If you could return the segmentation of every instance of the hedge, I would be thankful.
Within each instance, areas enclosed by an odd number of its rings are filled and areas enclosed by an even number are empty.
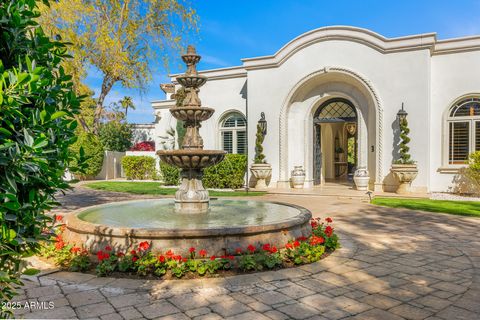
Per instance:
[[[157,179],[157,175],[156,168],[155,158],[148,156],[126,156],[122,158],[122,166],[127,179],[143,180],[150,179]]]
[[[203,183],[206,188],[218,188],[222,189],[225,188],[236,189],[241,188],[244,184],[244,177],[247,163],[247,159],[246,155],[240,154],[227,154],[223,161],[216,165],[205,169],[204,172]]]
[[[160,164],[160,168],[163,179],[164,184],[167,185],[172,185],[174,186],[179,184],[180,178],[179,180],[180,174],[180,170],[177,168],[161,161]]]
[[[71,145],[70,150],[72,154],[76,155],[80,154],[80,150],[82,147],[87,159],[85,162],[86,167],[81,170],[71,169],[75,176],[81,179],[86,179],[94,177],[99,174],[102,168],[104,159],[104,148],[98,136],[84,131],[77,130],[77,141]],[[76,166],[77,164],[76,158],[71,161],[71,166]]]
[[[222,189],[227,188],[236,189],[242,187],[244,184],[244,177],[247,163],[247,159],[246,155],[238,154],[227,154],[224,160],[220,163],[214,166],[204,169],[203,184],[205,188],[217,188]],[[165,163],[161,163],[160,165],[164,181],[166,185],[179,185],[179,169]]]

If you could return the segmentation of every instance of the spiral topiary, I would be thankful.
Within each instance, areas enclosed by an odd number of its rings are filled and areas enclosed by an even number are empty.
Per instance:
[[[408,123],[407,119],[402,119],[404,120],[400,120],[400,136],[401,140],[399,154],[400,152],[400,159],[396,160],[394,164],[413,164],[416,162],[411,159],[411,155],[409,153],[410,148],[408,146],[409,141],[410,143],[410,139],[408,136],[410,130],[408,127]]]
[[[256,139],[255,148],[255,152],[254,163],[257,164],[261,164],[266,163],[265,156],[263,153],[263,148],[262,144],[264,140],[264,137],[262,129],[260,125],[258,123],[257,128]]]

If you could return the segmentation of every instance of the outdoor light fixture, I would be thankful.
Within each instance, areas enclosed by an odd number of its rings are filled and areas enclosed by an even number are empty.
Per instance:
[[[258,125],[259,125],[262,131],[263,136],[265,136],[267,133],[267,122],[265,118],[265,113],[263,112],[261,112],[261,117],[259,121],[258,120]]]
[[[404,104],[402,101],[402,105],[401,110],[400,109],[397,113],[397,118],[398,118],[400,123],[401,123],[406,120],[408,114],[404,109]]]
[[[352,123],[347,123],[345,127],[348,133],[353,136],[356,132],[356,123],[354,122],[350,122]]]

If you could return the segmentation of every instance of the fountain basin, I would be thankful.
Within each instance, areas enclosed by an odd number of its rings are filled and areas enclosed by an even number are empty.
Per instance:
[[[170,113],[178,120],[187,121],[204,121],[210,118],[214,114],[215,110],[211,108],[201,107],[176,107],[170,109]]]
[[[207,77],[200,75],[184,75],[176,77],[176,79],[183,87],[188,88],[196,88],[200,87],[206,83],[207,79]]]
[[[102,250],[107,244],[118,250],[129,250],[143,241],[150,241],[153,252],[164,252],[171,249],[178,253],[187,254],[190,247],[205,249],[211,255],[233,254],[237,248],[245,249],[249,244],[258,245],[269,243],[281,249],[289,240],[302,236],[308,237],[311,233],[310,221],[311,213],[307,209],[294,205],[272,202],[222,199],[211,201],[209,212],[194,215],[175,213],[173,199],[149,199],[112,203],[81,209],[66,216],[66,229],[63,237],[70,243],[82,244],[92,251]]]
[[[171,165],[178,167],[182,169],[202,169],[216,164],[223,160],[226,152],[221,150],[214,150],[192,149],[182,149],[178,150],[163,150],[157,151],[157,155],[159,156],[161,160]]]

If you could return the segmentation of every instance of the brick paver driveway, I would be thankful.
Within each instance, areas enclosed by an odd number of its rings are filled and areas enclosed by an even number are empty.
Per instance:
[[[32,301],[54,301],[55,308],[45,311],[23,309],[17,312],[18,317],[33,318],[68,318],[135,319],[139,318],[180,319],[337,319],[480,319],[480,219],[376,207],[354,200],[306,196],[269,195],[258,199],[289,202],[307,207],[317,216],[331,216],[342,238],[342,248],[329,257],[315,264],[292,269],[226,278],[170,281],[147,281],[96,277],[78,273],[56,272],[28,280],[18,299]],[[125,196],[120,194],[93,192],[79,188],[62,200],[70,211],[79,205],[88,205],[109,200],[123,200]]]

